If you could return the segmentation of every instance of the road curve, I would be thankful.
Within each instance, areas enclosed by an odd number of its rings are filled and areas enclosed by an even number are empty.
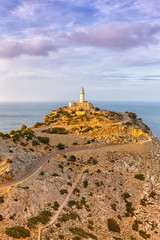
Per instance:
[[[16,180],[8,183],[1,186],[0,185],[0,190],[3,190],[8,188],[19,184],[25,181],[35,174],[36,172],[40,170],[43,165],[52,158],[59,154],[62,154],[70,152],[76,152],[85,150],[89,150],[100,149],[104,146],[96,146],[98,147],[93,147],[77,148],[63,150],[59,150],[48,154],[40,159],[30,170],[19,179]]]
[[[19,179],[16,180],[8,183],[1,186],[0,185],[0,190],[3,190],[19,184],[25,181],[31,177],[38,171],[41,169],[44,164],[52,158],[59,154],[62,154],[72,152],[85,151],[89,150],[104,149],[106,152],[108,148],[108,151],[121,151],[119,150],[121,146],[125,146],[126,147],[131,145],[130,143],[128,144],[124,144],[108,145],[104,145],[92,147],[76,148],[68,149],[64,150],[60,150],[50,153],[43,157],[26,173]],[[153,140],[149,139],[151,140],[148,139],[140,143],[140,144],[142,145],[142,144]],[[133,143],[132,145],[136,146],[138,143]],[[125,151],[127,151],[127,148],[125,148]],[[134,151],[135,153],[135,149],[134,147]]]

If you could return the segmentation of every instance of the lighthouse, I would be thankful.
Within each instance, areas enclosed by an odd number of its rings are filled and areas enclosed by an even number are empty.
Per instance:
[[[85,102],[85,94],[83,86],[80,92],[80,103]]]

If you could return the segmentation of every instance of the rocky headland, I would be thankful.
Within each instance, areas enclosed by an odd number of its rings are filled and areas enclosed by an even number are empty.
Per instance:
[[[69,240],[93,239],[104,240],[140,240],[147,239],[160,240],[160,234],[160,180],[160,142],[158,138],[152,136],[150,129],[133,113],[120,113],[97,109],[93,111],[74,111],[64,107],[52,111],[52,113],[44,117],[43,123],[36,123],[31,129],[23,125],[21,129],[16,131],[12,130],[9,134],[0,133],[0,240],[21,238],[29,239],[56,240],[60,239]]]

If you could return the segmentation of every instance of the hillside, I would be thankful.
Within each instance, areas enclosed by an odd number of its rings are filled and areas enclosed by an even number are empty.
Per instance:
[[[0,173],[1,177],[0,194],[0,239],[13,239],[8,236],[22,237],[28,239],[38,239],[38,234],[43,239],[57,239],[71,240],[90,239],[125,240],[160,239],[159,203],[160,197],[160,187],[159,183],[160,177],[159,169],[160,155],[160,140],[152,136],[148,127],[132,113],[120,113],[98,110],[94,112],[71,111],[67,108],[61,108],[44,117],[44,123],[36,123],[30,130],[23,126],[21,130],[13,131],[7,135],[1,133],[0,146],[1,150]],[[137,149],[148,141],[152,144],[152,148],[145,148],[143,154]],[[26,174],[26,179],[18,182]],[[6,182],[11,186],[3,187]],[[120,147],[125,145],[125,151]],[[17,181],[12,187],[12,181]]]

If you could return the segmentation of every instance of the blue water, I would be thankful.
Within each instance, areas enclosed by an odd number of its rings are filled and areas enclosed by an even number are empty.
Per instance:
[[[68,105],[68,102],[33,102],[27,103],[26,102],[20,103],[0,103],[0,132],[9,133],[12,129],[15,130],[19,129],[24,124],[29,127],[33,125],[37,122],[42,122],[45,115],[49,114],[52,110],[62,106]],[[104,109],[115,111],[119,111],[126,112],[124,111],[132,112],[136,112],[137,116],[142,118],[143,122],[149,126],[152,131],[153,135],[154,135],[160,138],[160,102],[96,102],[92,101],[94,105]]]

